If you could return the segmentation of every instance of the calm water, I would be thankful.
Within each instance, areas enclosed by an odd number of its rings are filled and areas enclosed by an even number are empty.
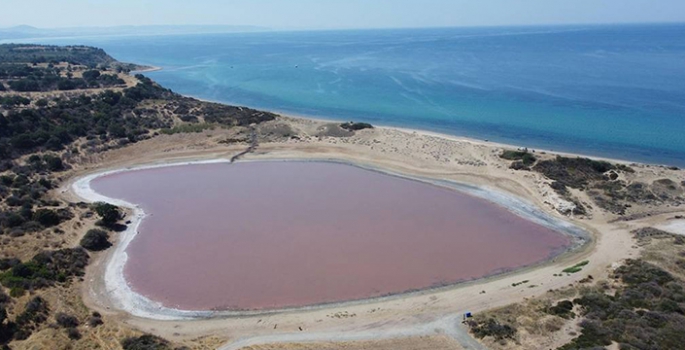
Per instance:
[[[306,115],[365,121],[379,124],[417,128],[529,146],[657,163],[685,166],[685,24],[618,26],[485,28],[273,33],[83,39],[61,39],[51,43],[84,43],[103,47],[118,59],[164,67],[163,71],[149,74],[154,79],[178,92],[203,98]]]
[[[566,236],[519,217],[492,203],[454,191],[340,164],[288,162],[265,162],[179,166],[121,173],[96,179],[91,186],[101,194],[139,204],[149,215],[140,226],[140,231],[126,251],[129,256],[124,273],[134,290],[169,307],[191,310],[226,309],[258,309],[308,305],[365,298],[471,279],[541,261],[571,244]]]

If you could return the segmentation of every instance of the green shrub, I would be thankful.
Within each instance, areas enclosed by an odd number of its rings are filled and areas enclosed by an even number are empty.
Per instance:
[[[95,204],[95,210],[97,214],[101,217],[103,225],[106,226],[111,226],[117,223],[122,217],[122,213],[118,207],[111,204],[107,203],[100,202]]]
[[[568,300],[564,300],[559,302],[555,305],[548,308],[547,313],[569,319],[575,317],[575,315],[572,311],[574,306],[573,302]]]
[[[46,321],[48,317],[49,313],[49,309],[48,304],[42,297],[36,296],[29,301],[26,305],[24,311],[16,317],[16,323],[21,326],[35,325],[40,324]]]
[[[353,131],[357,131],[365,129],[373,129],[372,125],[368,123],[352,122],[348,122],[346,123],[340,124],[340,127],[346,130]]]
[[[56,322],[60,327],[65,328],[70,328],[79,327],[79,322],[78,320],[75,316],[71,315],[69,315],[61,312],[56,314],[55,319]]]
[[[124,339],[121,343],[123,350],[169,350],[171,349],[168,342],[161,338],[151,335],[144,335],[137,337],[132,337]]]
[[[0,282],[4,287],[22,289],[39,289],[51,286],[56,282],[66,282],[70,277],[77,276],[82,276],[89,259],[87,252],[82,248],[75,248],[71,249],[63,249],[55,251],[44,251],[35,255],[32,260],[14,265],[8,270],[0,274]]]
[[[203,123],[199,124],[185,124],[177,126],[170,128],[161,129],[160,132],[166,135],[170,135],[182,133],[199,133],[210,129],[214,129],[216,126],[212,124]]]
[[[487,337],[492,337],[497,340],[513,339],[517,332],[516,329],[509,325],[499,323],[491,318],[481,322],[473,320],[468,321],[468,324],[471,330],[476,337],[481,339]]]
[[[52,210],[46,209],[38,209],[33,215],[33,219],[45,227],[50,227],[58,225],[61,223],[62,219],[58,213]]]
[[[90,229],[84,236],[79,243],[82,247],[91,251],[100,251],[105,250],[112,246],[108,239],[108,233],[105,231],[97,229]]]
[[[45,162],[47,167],[49,171],[57,172],[65,170],[65,167],[63,162],[62,159],[56,156],[52,155],[46,155],[42,158]]]
[[[503,159],[516,161],[520,161],[522,165],[527,166],[533,165],[537,160],[535,156],[526,150],[522,151],[505,150],[499,157]]]
[[[12,287],[10,290],[10,296],[14,298],[17,298],[23,296],[25,293],[26,292],[24,288],[20,287]]]
[[[608,295],[600,290],[589,290],[582,293],[580,297],[574,300],[574,304],[580,306],[581,316],[586,320],[581,323],[581,334],[569,344],[560,349],[566,350],[607,346],[613,342],[621,344],[621,348],[630,349],[682,349],[682,334],[685,334],[685,318],[682,305],[685,300],[685,284],[658,267],[640,260],[629,260],[616,270],[613,277],[621,282],[624,287],[617,290],[614,295]]]
[[[583,261],[571,267],[565,269],[561,272],[568,273],[576,273],[582,270],[583,267],[589,264],[589,261]]]

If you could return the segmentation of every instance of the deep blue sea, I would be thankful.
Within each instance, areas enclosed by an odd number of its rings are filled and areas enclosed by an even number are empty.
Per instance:
[[[56,39],[38,41],[54,44],[84,44],[102,47],[119,60],[163,67],[162,71],[147,74],[153,79],[177,92],[212,100],[303,115],[422,129],[525,146],[654,163],[685,166],[685,24],[655,25],[523,27],[295,32]]]

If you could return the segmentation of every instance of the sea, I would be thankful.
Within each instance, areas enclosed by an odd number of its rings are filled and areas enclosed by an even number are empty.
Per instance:
[[[118,60],[156,66],[164,69],[145,74],[176,92],[204,99],[275,111],[288,114],[336,120],[367,122],[378,125],[412,128],[524,147],[675,166],[685,166],[685,24],[637,24],[633,25],[551,26],[316,31],[140,36],[85,37],[32,40],[48,44],[83,44],[101,47]]]

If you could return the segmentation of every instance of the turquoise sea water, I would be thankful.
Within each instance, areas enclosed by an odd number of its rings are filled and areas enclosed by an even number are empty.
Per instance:
[[[303,115],[415,128],[526,146],[655,163],[685,166],[685,24],[666,25],[479,28],[301,32],[58,39],[41,42],[56,44],[88,44],[102,47],[119,60],[164,67],[163,71],[148,73],[150,77],[177,92],[207,99]]]

